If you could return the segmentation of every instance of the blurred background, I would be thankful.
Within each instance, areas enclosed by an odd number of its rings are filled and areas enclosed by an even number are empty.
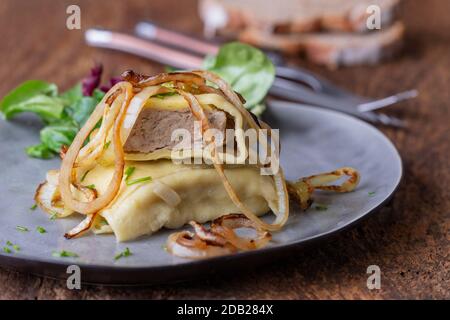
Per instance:
[[[107,74],[116,75],[129,68],[148,73],[157,72],[158,66],[142,59],[119,53],[89,48],[84,44],[83,32],[91,27],[101,27],[117,31],[132,32],[136,22],[150,19],[165,27],[201,36],[204,30],[203,21],[209,21],[209,25],[216,24],[217,33],[287,52],[291,63],[302,65],[337,82],[344,80],[346,86],[360,93],[381,95],[390,93],[392,84],[404,88],[414,87],[414,66],[418,59],[436,60],[432,56],[442,58],[448,51],[450,22],[443,13],[448,5],[447,0],[430,0],[425,6],[422,1],[405,0],[401,3],[395,0],[374,1],[380,4],[382,16],[382,30],[366,34],[361,29],[361,23],[368,1],[323,1],[324,5],[318,7],[317,1],[260,1],[206,0],[202,1],[190,0],[179,1],[171,0],[160,1],[133,0],[61,1],[43,0],[32,1],[20,0],[3,0],[0,4],[0,23],[3,40],[0,51],[2,61],[8,63],[2,67],[3,76],[8,76],[10,86],[30,77],[46,79],[69,85],[79,79],[89,68],[94,60],[104,63]],[[66,8],[71,4],[78,4],[81,9],[81,30],[67,30],[66,25]],[[333,53],[348,54],[371,46],[373,52],[365,59],[332,57]],[[389,80],[378,83],[376,92],[371,91],[368,77],[375,79],[384,74],[389,70]],[[360,66],[329,70],[344,62],[349,65],[372,64],[372,66]],[[405,37],[399,27],[402,22],[405,27]],[[426,51],[431,42],[435,46],[432,51]],[[428,68],[446,67],[429,64]],[[211,26],[207,28],[209,35],[213,34]],[[386,35],[393,28],[397,28],[393,34]],[[442,63],[449,64],[448,59],[442,59]],[[7,90],[3,83],[0,92]],[[5,66],[14,66],[13,71]],[[401,50],[401,42],[405,44]]]
[[[185,285],[136,290],[133,297],[224,298],[271,298],[276,291],[279,298],[412,298],[448,297],[448,260],[450,196],[448,156],[450,152],[449,140],[450,62],[450,0],[431,0],[375,1],[387,6],[381,30],[366,35],[361,28],[361,10],[353,8],[356,0],[319,1],[325,5],[318,9],[316,1],[301,1],[306,7],[292,14],[294,1],[247,1],[258,5],[249,7],[242,1],[202,1],[215,5],[215,11],[208,11],[195,0],[0,0],[0,76],[0,97],[26,79],[40,79],[56,83],[63,90],[72,86],[88,73],[94,62],[102,62],[106,79],[130,68],[146,74],[164,71],[164,65],[124,53],[87,47],[83,34],[88,28],[99,27],[132,34],[137,21],[150,20],[166,27],[201,37],[204,33],[203,21],[211,15],[218,24],[208,28],[207,34],[238,38],[273,49],[282,49],[289,64],[306,68],[357,94],[373,97],[383,97],[403,90],[415,88],[421,93],[417,98],[386,109],[386,113],[408,121],[408,129],[380,128],[399,149],[405,164],[404,182],[393,202],[351,231],[340,234],[330,243],[294,254],[290,260],[267,268],[257,275],[235,277]],[[69,292],[52,280],[41,282],[29,276],[14,276],[2,271],[0,278],[15,284],[5,291],[4,296],[16,297],[27,291],[45,298],[81,296],[75,292]],[[364,269],[375,261],[383,267],[383,291],[367,292]],[[76,3],[81,9],[81,30],[67,30],[66,25],[66,7]],[[369,47],[369,59],[356,59],[351,53]],[[106,292],[90,288],[82,297],[99,298]],[[131,297],[128,292],[110,289],[109,297]],[[402,23],[388,36],[383,34],[398,23]],[[351,52],[335,56],[334,52]],[[223,18],[224,13],[230,16],[229,20]]]

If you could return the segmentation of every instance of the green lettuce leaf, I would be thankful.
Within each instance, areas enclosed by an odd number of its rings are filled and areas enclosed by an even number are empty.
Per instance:
[[[23,83],[17,87],[4,97],[0,102],[0,110],[4,113],[4,109],[11,105],[18,104],[23,102],[37,95],[57,96],[58,91],[56,85],[44,81],[36,80],[30,80]]]
[[[82,97],[71,105],[67,108],[67,112],[72,120],[76,122],[79,127],[81,128],[87,120],[93,111],[97,104],[100,101],[92,97]]]
[[[106,93],[103,91],[99,89],[95,89],[93,92],[92,97],[96,99],[99,103],[102,100]]]
[[[8,120],[20,113],[27,112],[31,112],[36,114],[46,123],[51,123],[57,120],[61,119],[64,108],[63,100],[56,98],[43,95],[37,95],[22,102],[15,104],[9,105],[5,108],[3,113],[6,120]]]
[[[26,148],[26,152],[30,157],[37,158],[46,159],[50,159],[54,157],[55,153],[50,150],[45,144],[42,143],[37,145],[31,146]]]
[[[78,127],[72,124],[67,123],[63,123],[59,125],[50,125],[43,128],[40,132],[40,137],[42,144],[46,146],[47,148],[55,153],[59,153],[60,150],[63,145],[70,146],[77,133],[79,129]]]
[[[66,104],[69,105],[70,105],[77,102],[77,101],[83,97],[81,83],[79,83],[75,85],[75,86],[61,94],[61,98],[64,99]]]
[[[275,69],[269,58],[260,50],[245,44],[237,42],[232,42],[222,46],[216,56],[209,56],[205,58],[203,68],[216,73],[229,83],[230,83],[234,90],[242,95],[246,101],[246,108],[251,109],[261,104],[273,82],[275,75]],[[262,110],[259,106],[257,110]]]
[[[105,94],[101,91],[96,89],[91,97],[83,97],[81,84],[77,84],[72,88],[59,95],[56,85],[41,81],[32,80],[24,83],[13,90],[0,102],[0,110],[6,120],[24,112],[30,112],[36,114],[46,125],[40,132],[40,137],[41,143],[27,148],[26,153],[31,157],[47,159],[51,158],[59,153],[61,146],[65,145],[69,146],[72,142],[77,133],[87,120],[95,107]]]
[[[19,113],[30,112],[37,114],[44,122],[49,123],[56,120],[61,119],[64,106],[63,100],[57,97],[57,89],[56,85],[42,81],[34,80],[30,80],[20,85],[3,98],[0,103],[0,109],[5,119],[10,119]]]

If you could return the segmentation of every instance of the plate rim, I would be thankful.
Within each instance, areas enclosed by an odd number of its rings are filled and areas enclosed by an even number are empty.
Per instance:
[[[301,108],[318,113],[330,113],[337,117],[357,122],[381,137],[396,155],[399,172],[398,178],[391,192],[374,207],[361,216],[356,217],[347,223],[333,228],[327,231],[285,244],[273,247],[269,247],[222,256],[205,259],[193,260],[186,259],[185,261],[171,265],[145,266],[119,265],[98,265],[81,262],[72,259],[68,260],[52,260],[48,258],[30,257],[26,255],[17,256],[0,253],[0,266],[51,278],[60,279],[67,279],[65,269],[71,265],[78,265],[85,273],[91,273],[83,278],[82,283],[91,284],[130,285],[140,285],[155,284],[165,282],[185,281],[184,277],[171,276],[155,279],[145,275],[156,271],[159,275],[162,271],[169,274],[175,271],[178,272],[184,269],[185,274],[209,265],[216,265],[222,262],[226,264],[239,262],[241,260],[279,255],[283,255],[287,252],[325,239],[338,233],[349,229],[383,207],[394,196],[402,182],[404,173],[403,161],[398,150],[390,139],[381,131],[374,126],[356,117],[333,110],[320,108],[310,105],[284,101],[273,100],[267,102],[285,108]],[[137,281],[121,281],[117,278],[131,272],[141,275]],[[105,277],[105,273],[112,276]]]

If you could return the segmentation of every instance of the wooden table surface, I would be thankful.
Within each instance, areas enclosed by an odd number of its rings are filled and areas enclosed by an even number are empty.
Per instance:
[[[374,67],[361,67],[332,71],[312,66],[306,66],[357,93],[377,97],[381,97],[405,89],[417,88],[420,92],[419,99],[391,108],[390,114],[406,119],[411,123],[407,130],[380,128],[399,149],[404,161],[404,180],[393,201],[380,211],[353,228],[311,247],[294,252],[287,258],[250,272],[233,272],[234,276],[223,276],[195,282],[136,288],[85,286],[79,292],[66,289],[65,282],[0,269],[0,299],[18,299],[185,298],[223,298],[262,299],[271,298],[302,299],[361,299],[450,298],[450,169],[449,160],[450,86],[450,0],[404,0],[402,15],[407,27],[407,41],[404,54],[394,61]],[[157,0],[107,1],[1,0],[0,5],[1,62],[0,78],[8,80],[0,82],[0,96],[25,79],[36,78],[54,82],[67,89],[86,74],[94,61],[102,61],[108,75],[116,75],[130,68],[149,74],[163,70],[161,66],[129,55],[88,48],[83,42],[83,33],[88,27],[99,26],[121,30],[130,30],[138,19],[148,18],[181,30],[199,33],[201,29],[195,1]],[[65,26],[67,5],[77,3],[81,6],[82,30],[68,31]],[[380,290],[368,290],[366,286],[366,268],[373,263],[381,267],[382,281]]]

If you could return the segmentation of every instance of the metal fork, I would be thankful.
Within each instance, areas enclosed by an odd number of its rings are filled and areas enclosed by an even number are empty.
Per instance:
[[[325,94],[334,97],[338,97],[343,99],[347,99],[350,103],[349,108],[356,104],[357,111],[364,112],[371,111],[392,105],[401,101],[417,97],[418,93],[417,90],[410,90],[398,93],[388,97],[380,99],[372,99],[358,96],[333,84],[329,81],[320,77],[305,69],[298,67],[286,66],[283,57],[276,52],[270,51],[267,54],[272,61],[276,66],[276,73],[277,77],[303,83],[307,85],[316,92]],[[154,41],[177,47],[197,53],[205,55],[212,54],[218,54],[219,46],[204,40],[200,40],[187,35],[164,28],[148,21],[141,21],[135,27],[135,33],[139,36]],[[285,85],[288,83],[283,81],[275,85]]]
[[[130,53],[151,59],[158,62],[182,69],[195,69],[201,67],[203,59],[198,56],[183,52],[170,48],[126,34],[99,29],[91,29],[86,32],[85,37],[88,44],[92,46],[112,49]],[[354,115],[367,121],[400,127],[404,126],[404,122],[398,119],[384,115],[371,112],[361,112],[354,108],[349,108],[350,99],[346,98],[338,98],[335,96],[329,96],[323,93],[312,90],[297,82],[282,78],[277,75],[276,79],[270,91],[271,94],[287,99],[304,102],[336,110]],[[207,43],[197,40],[199,44],[207,45]],[[195,41],[195,39],[181,35],[180,36]],[[209,48],[211,51],[212,45]]]

